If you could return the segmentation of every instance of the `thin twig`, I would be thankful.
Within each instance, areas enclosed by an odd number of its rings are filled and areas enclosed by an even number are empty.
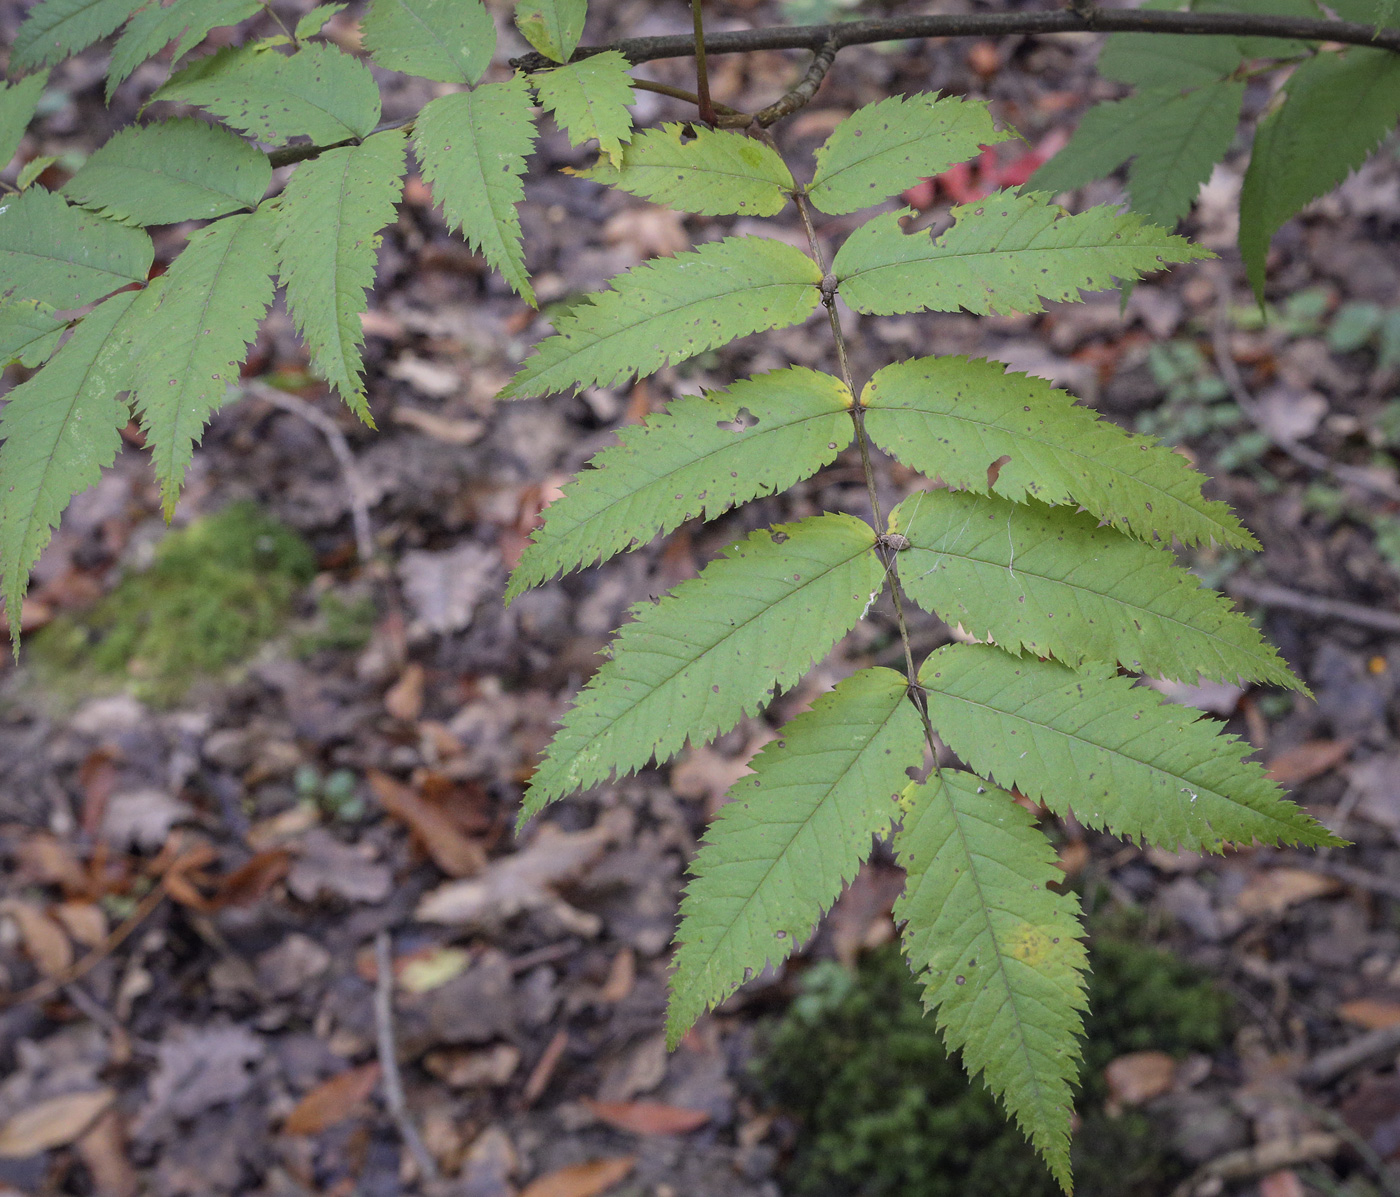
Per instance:
[[[1270,583],[1257,582],[1242,578],[1233,578],[1226,583],[1226,591],[1234,597],[1257,603],[1263,606],[1295,611],[1319,618],[1340,620],[1390,634],[1400,634],[1400,614],[1378,610],[1361,604],[1315,596]]]
[[[1228,284],[1222,271],[1217,277],[1218,305],[1212,332],[1212,348],[1217,368],[1243,414],[1277,448],[1306,468],[1331,475],[1339,482],[1390,500],[1400,500],[1400,485],[1394,478],[1377,476],[1364,469],[1338,462],[1295,439],[1277,435],[1271,431],[1259,403],[1246,384],[1229,346],[1229,311],[1230,297]]]
[[[1324,874],[1355,888],[1364,890],[1400,902],[1400,880],[1376,874],[1360,868],[1327,858],[1313,860],[1309,866],[1310,870]]]
[[[889,41],[959,37],[992,37],[1033,34],[1070,34],[1088,32],[1128,32],[1213,36],[1266,35],[1290,40],[1334,42],[1400,51],[1400,27],[1377,32],[1370,24],[1324,19],[1282,17],[1258,14],[1094,9],[1086,14],[1065,10],[998,13],[930,14],[804,26],[776,27],[708,33],[705,45],[707,55],[801,48],[815,52],[831,40],[840,48]],[[619,51],[633,63],[692,56],[696,48],[690,35],[625,38],[603,45],[577,47],[572,56],[574,61],[608,51]],[[558,65],[534,52],[510,60],[512,65],[528,72]]]
[[[702,11],[702,0],[691,0],[693,19],[693,47],[696,66],[698,106],[700,119],[711,127],[716,126],[716,112],[710,94]]]
[[[777,101],[755,114],[754,122],[765,128],[796,111],[810,102],[833,63],[840,46],[831,39],[818,50],[803,77],[796,86]]]
[[[344,435],[329,416],[301,398],[261,382],[249,380],[242,383],[244,392],[305,420],[321,432],[340,466],[347,491],[358,558],[366,566],[373,560],[375,549],[368,503],[368,487]]]
[[[164,883],[155,886],[141,901],[132,913],[93,950],[59,974],[14,994],[0,994],[0,1009],[29,1002],[44,1001],[87,974],[97,963],[106,958],[131,935],[144,920],[157,908],[167,895]]]
[[[435,1182],[439,1175],[436,1163],[419,1134],[408,1111],[398,1066],[393,1017],[393,995],[394,975],[389,933],[382,929],[376,935],[374,945],[377,972],[374,1003],[378,1059],[380,1064],[386,1105],[405,1145],[413,1157],[422,1181],[428,1183]]]
[[[700,100],[697,94],[681,88],[653,81],[633,78],[630,84],[632,88],[668,96],[699,107]],[[742,117],[746,124],[753,119],[750,115],[722,104],[712,102],[712,108],[718,116]]]
[[[1344,1044],[1319,1054],[1309,1061],[1296,1073],[1297,1079],[1307,1084],[1322,1086],[1337,1079],[1352,1069],[1375,1059],[1388,1055],[1400,1047],[1400,1024],[1367,1032]]]

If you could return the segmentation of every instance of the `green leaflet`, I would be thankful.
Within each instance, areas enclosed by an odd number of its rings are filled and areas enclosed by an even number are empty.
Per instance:
[[[198,60],[177,74],[151,98],[202,107],[258,141],[279,146],[298,134],[308,136],[313,143],[324,145],[368,137],[380,118],[380,92],[366,65],[332,45],[310,44],[287,56],[260,44],[222,50]]]
[[[1156,88],[1181,90],[1203,86],[1224,79],[1239,66],[1241,55],[1233,37],[1165,34],[1119,33],[1108,36],[1097,63],[1099,73],[1105,77],[1146,89]]]
[[[1315,0],[1195,0],[1189,7],[1198,12],[1220,12],[1318,19],[1327,16]],[[1260,36],[1239,36],[1230,38],[1242,59],[1269,58],[1301,58],[1317,43],[1283,38]]]
[[[238,368],[274,295],[272,276],[277,264],[273,249],[274,211],[269,207],[252,214],[231,216],[197,230],[169,270],[147,289],[132,316],[137,325],[133,357],[133,399],[150,447],[167,519],[172,515],[187,466],[211,414],[224,403],[230,386],[239,380]]]
[[[373,426],[361,383],[363,327],[360,317],[366,306],[366,293],[374,284],[381,230],[393,221],[406,167],[406,136],[403,130],[388,130],[370,137],[360,145],[333,150],[301,165],[283,193],[277,232],[278,270],[294,322],[309,346],[314,369],[338,390],[345,402],[366,424]]]
[[[1259,124],[1240,200],[1240,247],[1251,286],[1262,304],[1268,246],[1273,234],[1308,202],[1332,189],[1360,164],[1393,128],[1400,113],[1400,64],[1389,51],[1353,48],[1345,54],[1321,53],[1298,68],[1286,84],[1286,102]]]
[[[429,103],[417,116],[414,146],[425,177],[443,208],[448,227],[459,227],[469,244],[479,249],[490,264],[524,300],[534,306],[535,299],[525,268],[516,204],[524,198],[525,156],[532,151],[536,134],[527,82],[519,78],[437,98]]]
[[[877,445],[906,465],[957,489],[995,493],[1017,502],[1033,497],[1048,503],[1075,503],[1145,540],[1177,538],[1189,546],[1213,540],[1225,546],[1254,549],[1260,546],[1225,504],[1201,497],[1202,477],[1181,456],[1148,438],[1127,434],[1040,379],[1008,372],[1000,363],[950,356],[916,359],[887,366],[876,373],[862,395],[867,431]]]
[[[326,24],[335,16],[347,7],[347,2],[319,4],[299,18],[294,29],[294,37],[296,41],[304,41],[319,34]],[[361,25],[363,30],[363,19]]]
[[[1085,994],[1086,955],[1076,896],[1049,888],[1063,881],[1052,846],[1010,794],[965,772],[945,769],[904,791],[902,827],[893,841],[898,861],[907,871],[906,889],[895,905],[895,918],[904,922],[903,945],[912,970],[925,984],[924,1007],[935,1011],[948,1048],[961,1051],[964,1065],[971,1076],[981,1071],[990,1090],[1005,1102],[1066,1192],[1070,1191],[1069,1131]]]
[[[177,42],[171,56],[172,63],[197,46],[213,28],[236,24],[261,10],[257,0],[175,0],[164,8],[154,1],[135,14],[113,49],[107,77],[107,98],[109,103],[117,88],[142,63],[159,52],[172,41]]]
[[[7,166],[14,157],[26,129],[33,116],[48,79],[48,70],[43,70],[14,83],[0,84],[0,170]]]
[[[9,65],[10,72],[15,73],[54,64],[80,51],[116,30],[140,4],[142,0],[38,0],[28,11],[14,38]]]
[[[729,508],[761,495],[781,491],[829,464],[852,439],[851,397],[843,383],[829,375],[794,366],[741,381],[727,391],[680,399],[644,424],[621,429],[619,445],[602,451],[545,512],[545,522],[523,554],[506,591],[507,603],[525,590],[556,575],[603,560],[632,545],[644,543],[696,516],[711,520]]]
[[[598,140],[601,153],[615,164],[621,157],[624,144],[631,136],[631,117],[628,109],[635,101],[631,83],[629,59],[617,51],[610,51],[530,76],[542,106],[551,112],[574,146],[580,146],[592,139]]]
[[[59,159],[55,156],[40,156],[28,161],[17,174],[15,186],[17,190],[22,192],[32,185],[45,170]]]
[[[78,308],[131,283],[144,283],[153,257],[153,246],[147,234],[69,205],[61,196],[33,186],[18,196],[4,198],[0,205],[0,298],[11,296],[40,301],[60,310]]]
[[[805,321],[819,303],[821,272],[811,257],[780,241],[757,237],[733,237],[667,258],[649,261],[610,281],[612,290],[597,293],[556,321],[557,334],[543,341],[499,397],[518,398],[549,394],[572,386],[615,385],[632,374],[648,374],[664,364],[680,361],[751,333]]]
[[[674,754],[687,739],[704,740],[731,728],[746,714],[759,710],[777,688],[791,686],[855,624],[882,585],[883,573],[872,528],[851,516],[830,513],[752,533],[656,604],[640,603],[613,643],[613,655],[579,694],[531,781],[521,815],[526,820],[555,799]]]
[[[516,0],[515,20],[518,28],[530,44],[544,56],[561,63],[568,62],[581,37],[586,16],[587,0]]]
[[[836,255],[832,268],[846,302],[857,311],[881,316],[922,310],[955,311],[961,308],[976,314],[1043,311],[1042,300],[1079,300],[1081,291],[1102,290],[1120,279],[1131,281],[1161,269],[1165,264],[1214,256],[1210,252],[1130,215],[1102,205],[1071,217],[1040,194],[1003,191],[976,203],[953,208],[954,225],[934,241],[926,233],[904,234],[898,222],[911,211],[879,214],[853,232]]]
[[[858,110],[839,124],[816,154],[816,172],[807,193],[813,205],[828,214],[841,214],[872,206],[976,154],[980,146],[1005,140],[1013,134],[995,130],[985,102],[943,98],[924,93],[909,96],[892,96]]]
[[[990,646],[955,645],[935,651],[919,669],[930,717],[941,738],[978,773],[988,775],[1063,814],[1071,810],[1087,826],[1170,848],[1220,852],[1226,843],[1341,845],[1340,841],[1286,798],[1259,766],[1244,759],[1253,747],[1217,730],[1196,711],[1170,704],[1124,677],[1076,672],[1054,662],[1014,657]]]
[[[750,762],[754,773],[737,782],[712,825],[690,871],[694,874],[681,908],[667,1025],[667,1041],[673,1049],[701,1013],[728,997],[743,981],[786,958],[839,896],[870,852],[873,837],[885,834],[897,812],[895,800],[908,779],[904,770],[924,764],[922,723],[907,695],[907,679],[889,668],[869,668],[848,677],[793,720]]]
[[[1236,131],[1245,82],[1224,80],[1182,93],[1174,87],[1147,91],[1118,102],[1101,104],[1087,111],[1069,144],[1039,169],[1027,185],[1048,192],[1066,191],[1110,174],[1131,157],[1128,190],[1133,209],[1164,228],[1172,228],[1188,212],[1200,188],[1229,148]]]
[[[371,0],[361,25],[366,46],[377,65],[442,82],[474,84],[490,63],[496,47],[496,26],[480,0]]]
[[[22,300],[0,301],[0,370],[17,361],[29,369],[36,368],[52,354],[67,325],[51,316],[52,310],[48,305]]]
[[[1073,667],[1115,661],[1138,672],[1195,683],[1201,675],[1221,681],[1261,681],[1296,689],[1305,689],[1247,618],[1175,562],[1171,554],[1099,525],[1097,516],[1034,502],[1022,506],[997,497],[931,490],[908,497],[890,516],[890,531],[904,534],[912,544],[898,556],[900,583],[918,605],[1013,653],[1052,656]]]
[[[694,127],[694,136],[684,142],[681,135],[690,126],[674,123],[639,132],[623,152],[620,167],[601,162],[583,176],[661,204],[702,215],[740,214],[771,217],[783,209],[795,185],[786,164],[771,147],[738,131]]]
[[[119,221],[147,226],[210,218],[258,206],[272,178],[268,157],[229,130],[194,119],[181,119],[145,126],[127,126],[98,148],[63,189],[69,199]]]
[[[116,397],[129,386],[125,316],[137,293],[116,295],[86,317],[48,365],[9,392],[0,420],[0,475],[6,482],[0,489],[0,576],[12,639],[18,645],[21,608],[30,572],[72,496],[97,482],[101,469],[112,464],[120,444],[120,430],[127,422],[127,406]]]

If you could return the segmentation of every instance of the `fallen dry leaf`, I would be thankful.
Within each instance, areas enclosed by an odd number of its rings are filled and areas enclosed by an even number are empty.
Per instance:
[[[600,1159],[565,1167],[537,1179],[520,1192],[519,1197],[596,1197],[618,1183],[630,1173],[635,1163],[635,1155]]]
[[[1268,776],[1284,788],[1291,788],[1322,775],[1345,761],[1355,744],[1354,738],[1339,740],[1315,740],[1299,745],[1280,754],[1270,761],[1267,770]]]
[[[410,662],[404,669],[399,679],[384,695],[384,707],[393,718],[406,722],[413,722],[421,715],[424,704],[425,669],[419,664]]]
[[[113,1101],[115,1096],[111,1089],[102,1089],[68,1094],[46,1100],[21,1111],[0,1128],[0,1158],[22,1158],[71,1143],[81,1136]]]
[[[531,842],[523,850],[492,862],[479,877],[448,883],[428,893],[420,903],[414,917],[421,921],[458,926],[492,926],[524,911],[549,907],[566,922],[586,919],[583,913],[570,909],[554,893],[552,887],[577,877],[600,856],[613,837],[613,829],[603,821],[589,830],[575,833],[565,832],[551,824],[542,825]]]
[[[141,1190],[140,1180],[129,1159],[123,1120],[116,1109],[107,1109],[77,1141],[76,1150],[91,1177],[93,1189],[98,1197],[135,1197]]]
[[[1160,1051],[1140,1051],[1119,1056],[1109,1063],[1104,1073],[1110,1094],[1110,1101],[1119,1106],[1136,1106],[1152,1100],[1170,1089],[1175,1079],[1176,1062],[1172,1056]]]
[[[464,949],[453,947],[433,947],[401,961],[396,969],[398,983],[403,990],[412,993],[423,993],[439,987],[465,971],[471,962],[471,954]]]
[[[283,1125],[284,1133],[296,1135],[315,1135],[353,1115],[369,1097],[379,1082],[382,1068],[376,1061],[337,1074],[308,1092],[288,1115]]]
[[[369,770],[367,779],[386,811],[392,816],[407,825],[418,843],[425,849],[439,869],[449,876],[459,878],[474,876],[482,871],[486,864],[485,850],[477,843],[464,836],[440,810],[425,801],[413,790],[378,770]]]
[[[1306,1190],[1295,1171],[1287,1169],[1264,1175],[1259,1182],[1259,1197],[1306,1197]]]
[[[108,932],[107,918],[102,908],[91,902],[69,901],[56,904],[51,910],[52,915],[74,941],[86,947],[93,948],[99,947],[105,940]]]
[[[1321,896],[1335,892],[1341,888],[1340,883],[1331,877],[1297,868],[1277,868],[1261,872],[1251,879],[1237,897],[1234,904],[1236,910],[1247,917],[1277,917],[1294,905]]]
[[[18,930],[26,953],[42,975],[52,977],[61,975],[72,965],[74,957],[72,943],[61,925],[34,904],[17,899],[7,899],[0,903],[0,913],[10,917]]]
[[[1377,1030],[1400,1024],[1400,1003],[1376,999],[1357,999],[1340,1004],[1337,1010],[1338,1016],[1344,1021],[1367,1030]]]
[[[220,879],[213,903],[217,907],[250,905],[262,898],[272,886],[286,877],[292,866],[292,854],[284,849],[271,849],[258,852],[246,862]]]
[[[605,1102],[584,1098],[582,1104],[598,1119],[617,1129],[638,1135],[663,1135],[688,1133],[706,1124],[712,1116],[707,1111],[655,1102]]]

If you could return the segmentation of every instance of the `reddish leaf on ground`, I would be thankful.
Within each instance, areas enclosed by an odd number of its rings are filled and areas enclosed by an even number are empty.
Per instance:
[[[1372,998],[1362,998],[1342,1003],[1337,1009],[1338,1016],[1344,1021],[1367,1030],[1377,1030],[1400,1024],[1400,1003]]]
[[[541,1177],[532,1182],[520,1193],[519,1197],[598,1197],[626,1177],[635,1165],[636,1156],[624,1156],[599,1159],[565,1167]]]
[[[284,1132],[295,1135],[315,1135],[355,1114],[379,1083],[381,1068],[376,1061],[337,1074],[308,1092],[289,1114],[283,1125]]]
[[[595,1117],[619,1130],[642,1135],[684,1134],[697,1129],[709,1121],[711,1116],[707,1111],[655,1102],[604,1102],[584,1098],[583,1103]]]
[[[367,777],[373,790],[388,813],[408,826],[417,840],[446,875],[457,878],[473,876],[485,867],[485,853],[481,846],[461,834],[441,811],[426,802],[413,790],[378,770],[369,770]]]
[[[1340,740],[1318,740],[1310,741],[1283,752],[1270,761],[1267,770],[1269,776],[1281,786],[1291,788],[1326,773],[1346,760],[1355,744],[1353,737]]]

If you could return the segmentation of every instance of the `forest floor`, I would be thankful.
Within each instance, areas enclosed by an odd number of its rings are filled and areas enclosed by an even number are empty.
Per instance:
[[[188,681],[155,641],[134,640],[113,678],[72,669],[72,643],[89,643],[95,601],[130,623],[167,607],[118,583],[153,560],[165,524],[137,432],[101,485],[77,499],[35,573],[20,663],[0,661],[0,1194],[327,1195],[766,1197],[791,1191],[784,1170],[800,1128],[763,1102],[752,1075],[756,1046],[815,961],[851,962],[896,935],[889,911],[900,874],[880,851],[798,959],[750,984],[668,1055],[661,1037],[669,946],[688,859],[727,788],[780,721],[855,667],[889,661],[892,619],[880,609],[772,711],[660,768],[559,804],[526,829],[514,825],[522,788],[555,722],[630,605],[695,574],[723,545],[761,523],[866,503],[858,462],[845,456],[808,483],[502,605],[504,581],[544,505],[593,453],[675,395],[790,363],[829,368],[827,336],[814,324],[743,342],[630,387],[508,405],[494,397],[547,325],[448,233],[414,175],[397,223],[386,230],[365,348],[376,432],[363,428],[305,372],[306,358],[280,305],[258,339],[242,389],[205,435],[174,524],[205,529],[217,555],[236,526],[194,522],[247,499],[306,539],[315,563],[250,565],[289,578],[290,620],[245,663]],[[1400,495],[1393,450],[1400,442],[1400,167],[1391,148],[1282,231],[1270,262],[1271,321],[1258,321],[1233,245],[1240,147],[1210,182],[1186,230],[1221,256],[1138,285],[1026,317],[848,317],[859,375],[914,352],[986,355],[1063,384],[1110,418],[1182,445],[1264,544],[1258,557],[1197,553],[1188,564],[1254,611],[1316,701],[1260,689],[1172,687],[1168,696],[1226,720],[1303,805],[1356,845],[1319,854],[1257,849],[1208,858],[1146,850],[1046,816],[1070,883],[1209,974],[1234,1003],[1232,1030],[1212,1052],[1122,1055],[1106,1078],[1115,1108],[1139,1106],[1190,1174],[1182,1193],[1400,1193],[1400,830]],[[1114,94],[1091,74],[1096,38],[1021,38],[845,51],[811,106],[776,129],[784,153],[802,162],[847,112],[890,93],[931,89],[982,98],[1024,138],[911,196],[936,220],[953,200],[1024,177],[1027,156],[1060,145],[1090,99]],[[532,165],[522,214],[530,268],[543,305],[601,286],[614,272],[758,222],[682,217],[559,173],[588,158],[550,131]],[[103,106],[101,52],[62,66],[23,154],[59,156],[50,184],[133,115],[166,66],[148,63]],[[751,111],[786,90],[802,56],[775,53],[715,61],[715,98]],[[687,28],[680,4],[595,3],[588,40]],[[800,19],[766,3],[716,3],[717,28]],[[411,114],[431,93],[387,76],[386,119]],[[639,92],[638,123],[686,115],[672,100]],[[384,1035],[404,1088],[402,1111],[384,1096]],[[926,616],[913,630],[921,649],[947,642],[953,631]],[[367,518],[375,564],[358,564],[354,508]],[[9,45],[23,4],[0,4],[0,44]],[[912,479],[886,464],[881,487],[897,499]],[[1119,198],[1107,183],[1073,198],[1078,205]],[[682,84],[680,64],[658,64],[651,77]],[[829,243],[852,225],[834,218],[819,230]],[[278,604],[260,581],[245,605]],[[180,240],[158,230],[158,259]],[[790,212],[775,235],[801,237]]]

